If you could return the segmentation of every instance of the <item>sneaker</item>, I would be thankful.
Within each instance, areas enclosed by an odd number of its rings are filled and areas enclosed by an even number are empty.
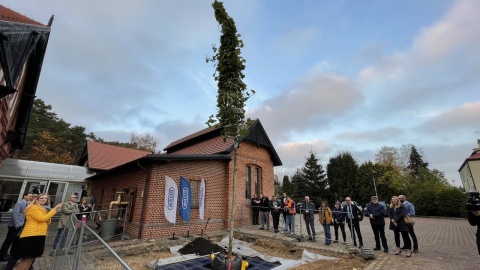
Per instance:
[[[338,240],[334,240],[333,243],[338,243]]]
[[[375,251],[381,250],[381,248],[380,247],[376,247],[372,249]]]

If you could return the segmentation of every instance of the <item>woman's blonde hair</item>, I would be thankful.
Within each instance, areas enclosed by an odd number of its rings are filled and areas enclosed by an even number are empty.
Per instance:
[[[42,206],[38,201],[38,199],[42,196],[47,196],[47,200],[45,204],[45,205],[50,206],[50,197],[48,193],[40,193],[33,199],[32,203],[31,203],[25,208],[24,213],[25,215],[27,211],[32,205]]]
[[[400,206],[401,204],[399,198],[396,196],[392,196],[391,202],[390,204],[390,208],[396,208]],[[396,199],[396,203],[394,205],[393,200],[394,199]]]
[[[88,198],[86,197],[82,197],[80,201],[80,203],[83,203],[84,199],[86,204],[87,202],[88,204]]]

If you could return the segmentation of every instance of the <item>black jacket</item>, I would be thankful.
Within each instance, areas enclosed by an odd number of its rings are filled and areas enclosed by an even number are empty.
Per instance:
[[[366,211],[369,217],[371,213],[373,215],[373,219],[370,219],[370,216],[369,219],[371,224],[374,225],[384,225],[385,223],[384,214],[385,216],[385,207],[379,203],[376,204],[370,203],[367,205],[367,211]]]
[[[395,220],[397,222],[397,226],[400,232],[409,232],[409,228],[408,227],[404,221],[404,219],[407,214],[403,204],[400,207],[396,208],[393,207],[389,209],[390,224],[389,228],[392,230],[396,229],[395,228],[395,224],[394,226],[391,220]]]
[[[363,214],[357,206],[358,205],[356,205],[352,203],[351,205],[352,213],[352,220],[357,221],[363,220]],[[346,216],[346,220],[349,224],[350,220],[350,219],[348,215],[348,204],[345,204],[343,208],[343,210],[345,213]]]
[[[345,221],[346,215],[343,211],[342,207],[338,208],[333,208],[332,212],[333,216],[334,223],[343,223]]]
[[[269,199],[266,197],[265,197],[260,200],[260,211],[265,212],[269,212],[270,210],[270,206]]]

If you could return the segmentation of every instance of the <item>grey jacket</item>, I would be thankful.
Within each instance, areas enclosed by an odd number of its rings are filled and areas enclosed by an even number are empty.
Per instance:
[[[68,221],[68,220],[71,215],[79,212],[79,209],[78,204],[70,202],[62,203],[61,214],[62,212],[61,217],[57,227],[59,229],[63,229],[66,225]]]

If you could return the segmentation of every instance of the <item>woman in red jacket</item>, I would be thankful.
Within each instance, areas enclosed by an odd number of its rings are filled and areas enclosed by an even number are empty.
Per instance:
[[[55,206],[55,208],[47,212],[44,206],[49,204],[49,195],[45,193],[41,193],[35,198],[31,204],[27,206],[24,212],[26,219],[24,227],[16,245],[15,252],[15,258],[21,258],[21,261],[16,265],[16,270],[26,270],[30,268],[35,258],[43,255],[48,227],[51,222],[51,219],[61,207],[62,203]]]

